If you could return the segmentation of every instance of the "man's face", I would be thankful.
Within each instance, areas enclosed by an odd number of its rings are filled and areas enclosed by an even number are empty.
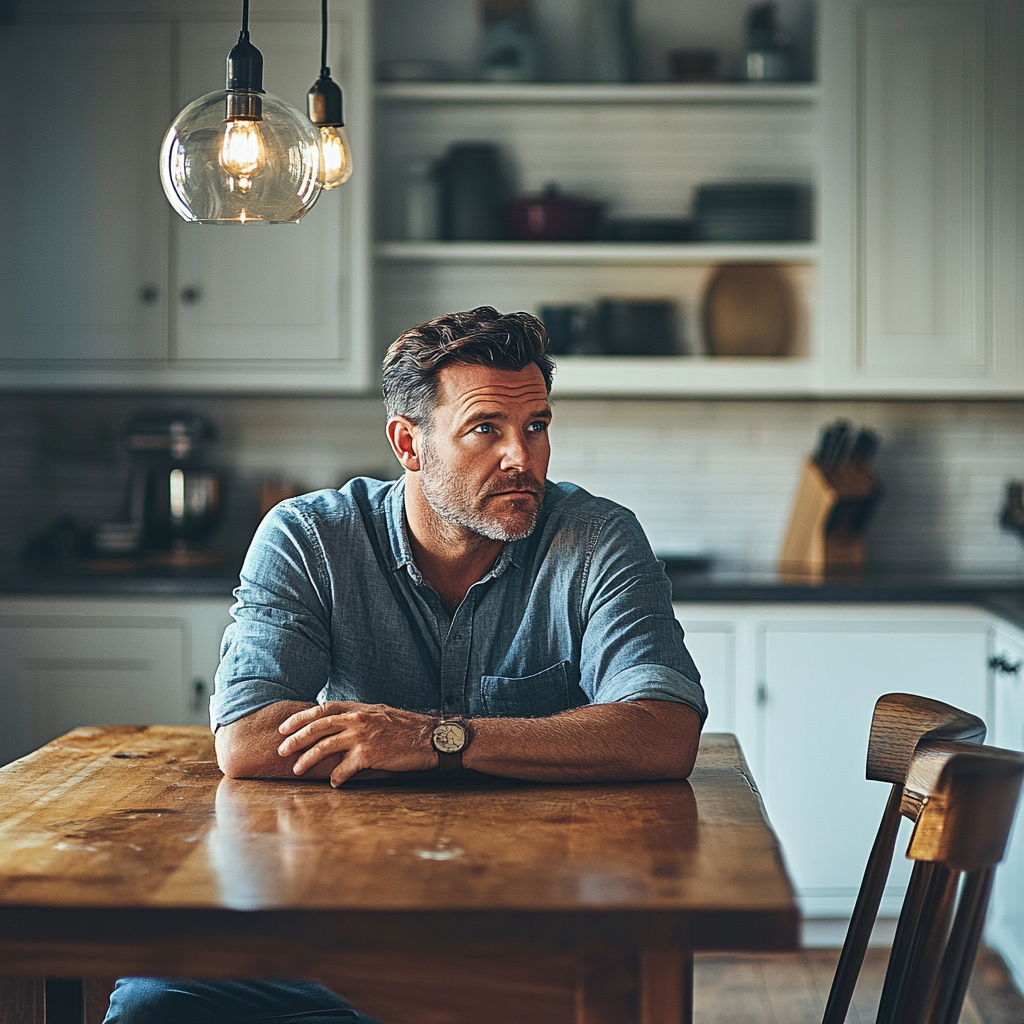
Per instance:
[[[472,365],[450,364],[439,372],[438,400],[429,424],[421,433],[419,486],[432,511],[445,521],[493,540],[514,541],[531,534],[541,507],[550,452],[548,430],[551,413],[542,372],[534,363],[519,372]]]

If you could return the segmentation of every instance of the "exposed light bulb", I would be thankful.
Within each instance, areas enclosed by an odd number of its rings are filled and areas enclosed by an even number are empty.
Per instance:
[[[260,171],[266,162],[266,148],[259,122],[252,120],[227,120],[217,161],[227,174],[240,181],[247,180]]]
[[[347,135],[344,128],[342,91],[331,78],[330,69],[327,65],[327,31],[328,21],[327,0],[322,0],[321,69],[319,77],[307,93],[307,109],[310,121],[320,130],[320,170],[317,183],[321,189],[332,189],[347,182],[352,174],[352,155]]]
[[[320,126],[322,160],[321,165],[321,188],[330,189],[345,183],[351,176],[353,167],[351,151],[347,135],[343,126]]]
[[[263,57],[250,41],[248,29],[248,0],[243,0],[242,25],[238,41],[227,57],[225,89],[199,97],[181,111],[165,134],[160,157],[161,182],[170,204],[185,221],[207,223],[296,223],[311,209],[321,190],[322,147],[318,127],[286,104],[263,90]]]

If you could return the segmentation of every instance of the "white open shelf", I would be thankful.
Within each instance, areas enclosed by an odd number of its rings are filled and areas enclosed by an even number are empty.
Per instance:
[[[740,82],[706,83],[636,83],[614,84],[564,83],[416,82],[380,82],[376,87],[376,98],[387,101],[465,103],[529,103],[660,104],[810,104],[817,101],[819,92],[818,84],[793,82],[764,84]]]
[[[815,264],[819,257],[819,246],[815,243],[800,242],[748,243],[510,242],[385,241],[375,244],[374,252],[379,259],[390,262],[432,263],[585,264],[697,264],[739,262],[781,262]]]
[[[552,390],[553,397],[618,395],[623,396],[667,396],[685,394],[697,394],[727,396],[756,394],[798,397],[813,393],[816,380],[813,360],[803,357],[749,358],[680,355],[676,356],[555,356],[557,367]]]

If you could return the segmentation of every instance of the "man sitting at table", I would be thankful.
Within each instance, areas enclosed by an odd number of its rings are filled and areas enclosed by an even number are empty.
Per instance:
[[[542,323],[528,313],[501,314],[483,307],[443,316],[407,331],[389,348],[382,373],[389,442],[405,473],[398,481],[353,480],[341,490],[325,490],[283,502],[264,519],[245,560],[210,707],[219,764],[228,777],[323,778],[340,787],[358,773],[474,771],[540,782],[685,778],[692,769],[706,709],[697,673],[670,605],[670,583],[632,512],[572,485],[547,482],[552,364]],[[343,1000],[311,981],[212,982],[133,978],[118,981],[106,1024],[244,1021],[273,1016],[274,1021],[368,1021]]]

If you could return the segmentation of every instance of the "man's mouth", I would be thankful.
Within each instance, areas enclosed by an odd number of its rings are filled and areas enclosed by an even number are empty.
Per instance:
[[[535,483],[524,481],[502,487],[490,491],[485,497],[511,496],[518,497],[527,496],[527,495],[539,500],[543,493],[543,488]]]

